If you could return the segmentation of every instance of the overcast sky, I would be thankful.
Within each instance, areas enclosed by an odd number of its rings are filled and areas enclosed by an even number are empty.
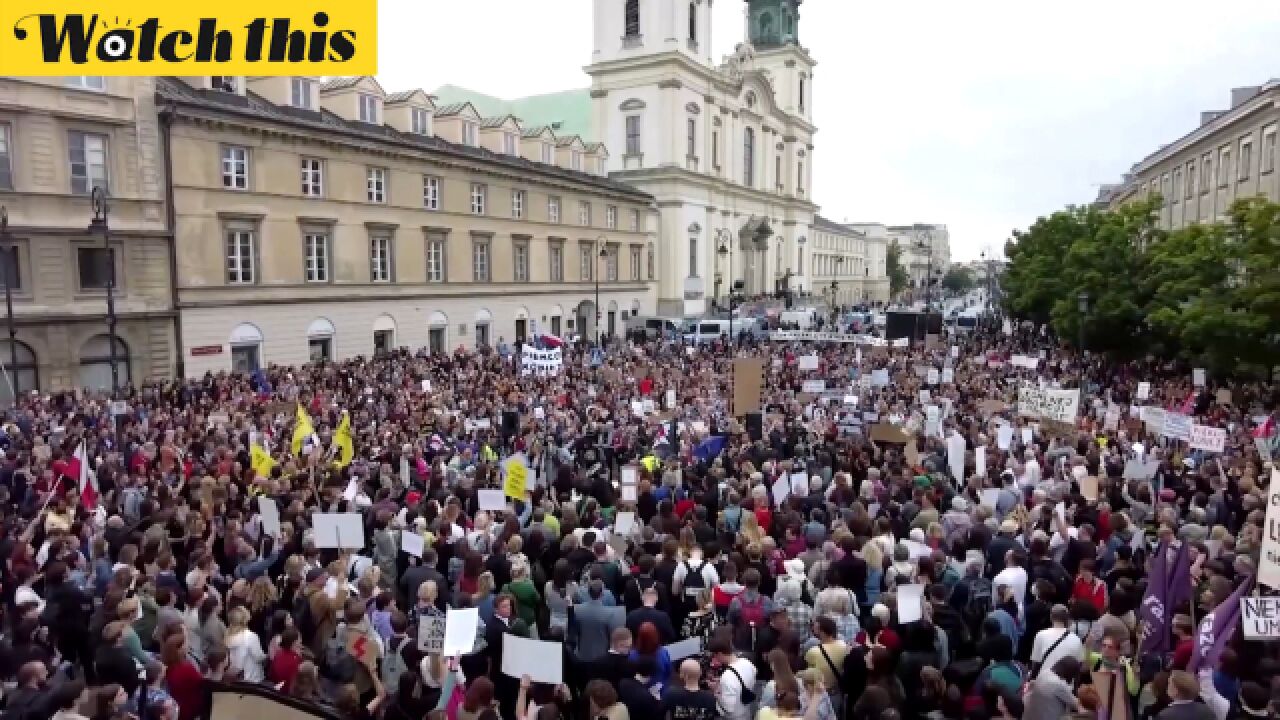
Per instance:
[[[1011,231],[1067,204],[1092,201],[1100,183],[1114,182],[1133,162],[1196,127],[1199,111],[1225,107],[1232,86],[1256,85],[1280,74],[1280,4],[1271,0],[1166,0],[944,1],[808,0],[801,6],[800,39],[816,60],[813,105],[817,127],[813,196],[823,215],[836,221],[933,222],[950,226],[953,260],[976,259],[985,248],[1001,249]],[[379,30],[379,79],[388,91],[453,84],[507,98],[589,86],[583,70],[592,53],[591,0],[381,0]],[[713,37],[717,59],[743,40],[743,0],[715,0]]]

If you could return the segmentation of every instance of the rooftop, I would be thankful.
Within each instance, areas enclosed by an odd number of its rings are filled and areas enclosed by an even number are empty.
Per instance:
[[[441,104],[470,102],[481,116],[487,117],[515,115],[523,126],[548,126],[557,136],[580,135],[585,141],[589,138],[594,139],[591,124],[591,98],[586,88],[511,99],[503,99],[458,86],[446,84],[431,93]]]

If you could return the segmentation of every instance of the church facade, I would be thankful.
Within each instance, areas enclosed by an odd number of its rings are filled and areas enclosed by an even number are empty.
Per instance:
[[[746,38],[718,63],[712,59],[712,0],[594,0],[594,49],[589,73],[592,134],[609,148],[608,174],[655,197],[659,228],[657,312],[664,315],[693,315],[705,312],[717,301],[723,305],[732,289],[749,297],[781,291],[814,292],[812,261],[807,257],[817,206],[811,201],[814,154],[812,111],[814,60],[799,43],[800,0],[746,0]]]

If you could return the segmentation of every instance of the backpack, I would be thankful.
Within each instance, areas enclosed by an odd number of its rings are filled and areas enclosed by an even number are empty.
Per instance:
[[[705,587],[705,580],[702,573],[706,565],[705,559],[695,570],[687,560],[683,562],[686,569],[686,574],[683,584],[683,594],[688,598],[695,598]]]
[[[326,641],[320,669],[323,676],[335,682],[343,684],[352,682],[355,678],[357,662],[346,650],[346,625],[338,626],[333,636]]]
[[[994,606],[992,596],[993,586],[992,581],[981,576],[964,581],[968,588],[968,596],[966,604],[962,612],[963,617],[971,629],[980,628],[983,622]]]
[[[383,657],[381,668],[381,680],[384,688],[399,688],[400,677],[408,668],[401,651],[409,644],[410,638],[406,635],[392,651]]]
[[[757,655],[758,627],[765,625],[766,617],[764,606],[765,598],[763,594],[758,593],[754,602],[748,602],[742,593],[738,596],[739,610],[734,632],[735,645],[742,651],[753,655]]]
[[[294,599],[292,613],[295,625],[304,644],[309,644],[314,638],[317,628],[317,624],[313,615],[309,597],[299,589]]]

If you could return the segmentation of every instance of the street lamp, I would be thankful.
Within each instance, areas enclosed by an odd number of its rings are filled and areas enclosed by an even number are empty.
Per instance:
[[[108,221],[109,209],[104,189],[100,186],[94,186],[91,195],[91,203],[93,211],[93,217],[88,227],[88,231],[91,236],[101,235],[108,264],[106,287],[106,306],[109,341],[109,358],[112,380],[112,396],[115,397],[119,387],[119,379],[117,357],[117,321],[114,298],[115,276],[114,254],[110,244],[109,225]]]
[[[7,257],[7,262],[3,265],[5,302],[7,317],[7,325],[10,342],[10,355],[9,376],[11,380],[11,393],[16,404],[18,394],[16,371],[17,358],[16,347],[16,320],[14,316],[12,293],[12,284],[17,275],[17,249],[8,228],[8,215],[6,207],[0,205],[0,249]]]
[[[730,276],[730,280],[728,294],[729,318],[729,330],[730,342],[733,343],[735,338],[733,324],[734,312],[736,308],[735,301],[735,283],[733,279],[731,244],[723,239],[716,253],[722,258],[728,258]],[[717,235],[719,238],[720,234],[718,231]],[[727,231],[723,231],[726,235]]]
[[[598,260],[592,258],[595,265],[593,274],[595,279],[595,329],[596,347],[601,347],[601,337],[600,322],[602,315],[600,301],[600,269]],[[602,235],[597,238],[596,243],[599,258],[603,258],[607,257],[607,238]]]

